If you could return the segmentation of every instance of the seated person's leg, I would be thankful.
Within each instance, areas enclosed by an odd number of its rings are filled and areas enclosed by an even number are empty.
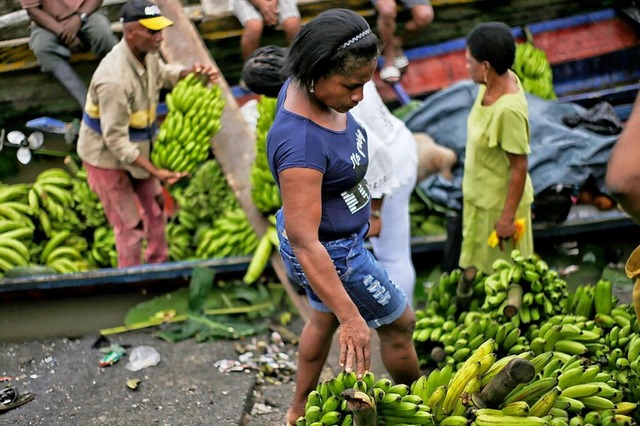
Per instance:
[[[83,109],[87,92],[87,88],[68,63],[72,51],[64,45],[54,34],[43,28],[36,26],[31,31],[29,45],[34,53],[43,72],[51,72]]]
[[[283,27],[288,44],[290,45],[301,28],[301,18],[299,10],[296,4],[295,0],[280,0],[278,4],[279,6],[279,19],[280,23]]]
[[[434,16],[433,9],[428,0],[407,0],[402,3],[406,3],[405,7],[411,10],[411,20],[404,25],[404,30],[411,32],[421,30],[433,22]]]
[[[82,26],[80,30],[80,36],[84,41],[98,57],[103,57],[109,52],[118,41],[118,39],[111,29],[111,24],[106,15],[99,11],[97,11],[90,15],[89,15],[87,23]]]
[[[234,0],[233,5],[233,12],[244,28],[241,40],[241,48],[244,61],[254,50],[258,48],[264,25],[262,16],[248,0]]]

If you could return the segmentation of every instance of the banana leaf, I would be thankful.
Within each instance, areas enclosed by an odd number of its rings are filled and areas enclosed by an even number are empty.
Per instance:
[[[159,331],[156,336],[166,341],[174,343],[188,339],[194,338],[199,342],[223,339],[238,339],[242,337],[254,335],[266,331],[267,327],[265,324],[256,324],[252,321],[251,323],[234,318],[226,316],[207,317],[202,315],[190,314],[185,322],[180,324],[176,324],[165,330]]]
[[[196,266],[193,270],[189,288],[189,305],[188,303],[189,313],[200,313],[203,311],[204,303],[208,295],[212,288],[216,272],[211,268]]]

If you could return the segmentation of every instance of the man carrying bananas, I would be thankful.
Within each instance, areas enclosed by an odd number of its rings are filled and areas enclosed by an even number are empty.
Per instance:
[[[172,184],[183,178],[185,174],[155,167],[149,160],[151,146],[157,131],[156,110],[162,88],[169,88],[192,72],[207,76],[213,84],[219,74],[210,66],[196,64],[188,69],[178,64],[173,65],[165,64],[159,56],[160,45],[163,39],[162,30],[174,23],[163,15],[157,5],[148,0],[130,0],[121,8],[120,19],[123,25],[123,38],[100,63],[91,80],[76,149],[86,168],[89,185],[98,195],[110,224],[114,227],[119,268],[138,265],[142,262],[143,239],[147,242],[144,261],[148,263],[161,263],[168,259],[168,249],[165,234],[166,217],[163,208],[161,183]]]

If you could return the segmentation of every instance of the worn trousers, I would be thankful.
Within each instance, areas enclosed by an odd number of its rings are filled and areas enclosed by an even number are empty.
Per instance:
[[[102,204],[107,219],[114,229],[116,246],[118,254],[118,267],[127,267],[142,264],[142,249],[144,239],[147,244],[144,256],[145,263],[160,263],[168,260],[168,247],[165,233],[166,217],[163,207],[163,197],[162,190],[159,180],[154,177],[143,179],[133,178],[127,171],[98,168],[85,162],[88,182],[93,191],[97,194]]]

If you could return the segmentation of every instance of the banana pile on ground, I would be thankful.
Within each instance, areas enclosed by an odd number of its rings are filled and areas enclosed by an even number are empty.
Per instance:
[[[480,301],[485,297],[484,274],[481,272],[473,272],[473,276],[469,278],[472,288],[472,293],[469,298],[469,306],[462,306],[462,296],[458,290],[458,287],[463,279],[463,271],[457,268],[449,272],[445,272],[440,275],[438,282],[425,289],[426,295],[426,301],[424,311],[421,315],[425,316],[440,315],[447,319],[456,319],[460,312],[471,310],[472,311],[478,311],[480,307]]]
[[[273,98],[262,96],[258,104],[258,118],[255,132],[256,138],[255,150],[256,154],[254,162],[252,163],[250,175],[251,183],[251,196],[254,203],[259,211],[265,214],[271,214],[281,207],[281,203],[280,194],[270,170],[268,164],[266,152],[266,141],[267,135],[275,117],[277,99]]]
[[[557,98],[553,88],[553,76],[551,66],[544,51],[535,47],[531,42],[527,41],[516,45],[515,60],[513,66],[513,70],[518,76],[525,91],[538,96],[543,99],[552,100]]]
[[[157,167],[175,171],[192,173],[204,161],[210,156],[210,139],[221,129],[221,117],[225,102],[220,86],[216,85],[208,87],[192,73],[177,83],[172,90],[166,97],[166,101],[169,112],[161,125],[151,153],[151,160]]]
[[[488,314],[475,311],[463,312],[457,321],[436,316],[430,316],[419,310],[416,314],[418,318],[413,335],[414,343],[422,366],[426,367],[430,362],[440,367],[452,365],[458,368],[470,354],[488,339],[494,339],[496,343],[496,351],[499,355],[518,354],[529,350],[529,340],[522,333],[521,329],[511,322],[501,324]]]
[[[496,260],[492,266],[494,272],[485,278],[484,283],[486,297],[482,307],[482,311],[492,311],[495,316],[510,320],[518,325],[523,324],[537,323],[547,318],[563,312],[563,303],[568,294],[566,281],[560,278],[556,270],[550,270],[548,265],[544,260],[531,256],[526,258],[520,254],[519,250],[513,250],[510,257],[511,261],[500,259]]]
[[[588,360],[577,355],[570,355],[555,351],[547,351],[536,356],[530,351],[498,358],[495,352],[496,342],[489,338],[472,352],[456,371],[449,365],[421,377],[410,385],[396,384],[385,378],[376,379],[372,373],[366,373],[359,381],[353,373],[342,373],[321,383],[308,396],[304,415],[297,420],[297,425],[332,425],[351,424],[464,426],[469,424],[480,426],[498,425],[507,426],[530,425],[558,426],[603,425],[635,425],[638,417],[637,403],[626,400],[622,392],[616,388],[610,374]],[[360,403],[356,406],[349,402],[356,398]],[[370,423],[356,422],[367,418]]]

